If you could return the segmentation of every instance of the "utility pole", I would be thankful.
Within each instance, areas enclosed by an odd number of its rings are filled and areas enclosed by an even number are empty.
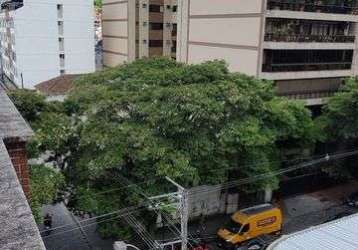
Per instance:
[[[188,205],[188,191],[183,187],[168,177],[165,179],[174,185],[178,188],[179,198],[180,203],[179,204],[179,209],[181,220],[181,250],[187,250],[188,240],[188,220],[189,216]]]

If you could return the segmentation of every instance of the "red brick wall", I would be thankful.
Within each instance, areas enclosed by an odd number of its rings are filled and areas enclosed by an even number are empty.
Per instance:
[[[26,143],[24,142],[20,142],[16,141],[6,142],[5,140],[5,145],[7,149],[13,165],[17,174],[19,180],[21,184],[25,194],[28,198],[30,197],[29,182],[29,172],[27,158]]]

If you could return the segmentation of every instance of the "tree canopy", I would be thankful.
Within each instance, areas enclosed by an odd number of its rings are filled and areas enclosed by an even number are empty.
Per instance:
[[[313,125],[309,112],[303,104],[275,96],[272,83],[239,74],[229,73],[225,63],[220,61],[209,62],[198,65],[183,65],[167,59],[159,58],[140,60],[136,62],[81,78],[68,100],[77,111],[77,115],[86,117],[79,132],[79,144],[75,165],[79,176],[85,179],[89,177],[94,180],[109,170],[114,169],[129,175],[135,180],[143,180],[167,175],[189,186],[201,184],[220,183],[228,179],[228,168],[238,176],[244,177],[272,170],[279,167],[272,163],[280,154],[280,143],[290,141],[295,146],[307,144],[313,140]]]
[[[309,112],[302,103],[275,96],[273,83],[236,73],[230,73],[225,63],[221,61],[208,62],[197,65],[187,65],[163,58],[142,59],[135,62],[81,77],[76,82],[73,90],[61,107],[52,107],[51,112],[43,111],[34,122],[38,140],[37,145],[41,145],[41,150],[50,150],[65,156],[67,163],[66,174],[69,182],[77,189],[76,204],[82,209],[97,213],[109,212],[132,203],[140,198],[136,192],[130,191],[106,192],[113,189],[123,187],[124,180],[133,183],[145,182],[158,178],[168,176],[188,187],[205,184],[215,184],[268,172],[280,168],[280,161],[286,149],[293,148],[304,148],[314,143],[316,135],[314,125]],[[270,186],[276,189],[278,181],[275,177],[260,182],[250,188],[257,190]],[[150,193],[165,188],[165,184],[149,182],[143,188]]]
[[[336,95],[330,98],[326,106],[325,105],[323,111],[323,115],[320,119],[324,122],[321,123],[324,125],[329,137],[335,140],[339,139],[344,140],[353,140],[358,138],[358,78],[353,78],[346,81],[346,83],[340,90]]]

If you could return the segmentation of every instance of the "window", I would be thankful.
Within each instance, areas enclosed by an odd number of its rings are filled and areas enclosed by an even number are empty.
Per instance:
[[[163,12],[161,10],[161,6],[160,5],[156,5],[152,4],[149,6],[149,12],[153,12],[158,13]]]
[[[241,224],[234,221],[235,220],[230,220],[230,222],[228,222],[225,226],[226,229],[232,233],[238,233],[240,230],[242,226]]]
[[[143,44],[147,44],[147,40],[143,40]]]
[[[149,43],[149,47],[163,47],[163,40],[150,40]]]
[[[147,26],[147,22],[143,22],[143,25],[144,27]]]
[[[147,8],[147,4],[143,3],[145,4],[142,4],[142,8]]]
[[[173,6],[172,10],[173,12],[177,12],[177,7],[179,6]]]
[[[59,4],[57,6],[57,12],[58,18],[63,18],[63,5]]]
[[[60,59],[65,59],[65,55],[63,54],[61,54],[59,55]]]
[[[163,30],[163,23],[150,23],[150,29],[153,30]]]
[[[61,69],[60,72],[61,75],[65,74],[65,70]]]
[[[167,5],[167,9],[170,10],[171,8],[171,6],[169,5]]]
[[[250,227],[250,225],[249,224],[245,224],[242,228],[240,232],[241,233],[245,233],[249,231]]]

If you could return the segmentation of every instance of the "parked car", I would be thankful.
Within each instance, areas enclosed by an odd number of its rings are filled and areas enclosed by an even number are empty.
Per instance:
[[[354,207],[358,207],[358,192],[356,192],[352,194],[347,198],[347,204],[350,206]]]

